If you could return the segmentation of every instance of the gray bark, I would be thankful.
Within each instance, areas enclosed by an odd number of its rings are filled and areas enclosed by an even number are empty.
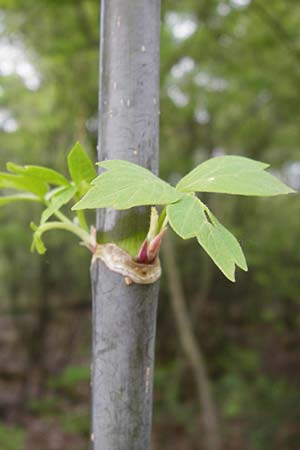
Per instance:
[[[93,299],[93,363],[92,386],[92,438],[94,450],[146,450],[150,448],[152,410],[152,392],[157,301],[159,288],[158,283],[151,285],[126,285],[122,276],[108,270],[99,259],[91,267]],[[158,169],[159,103],[159,48],[160,0],[102,0],[101,11],[99,124],[98,159],[124,159],[141,165],[157,173]],[[97,227],[106,241],[119,242],[125,237],[144,234],[149,221],[149,211],[135,208],[126,212],[107,210],[97,212]]]

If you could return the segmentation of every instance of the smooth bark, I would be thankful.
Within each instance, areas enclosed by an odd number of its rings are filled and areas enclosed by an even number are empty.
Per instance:
[[[150,448],[152,406],[152,393],[158,283],[146,286],[138,285],[126,285],[122,276],[108,270],[98,259],[91,267],[93,298],[93,364],[92,387],[92,438],[94,450],[146,450]],[[99,126],[98,159],[124,159],[141,165],[157,173],[158,169],[159,103],[159,50],[160,0],[102,0],[101,9]],[[150,214],[143,208],[130,210],[126,212],[107,210],[97,212],[97,227],[103,239],[119,243],[124,239],[145,236]]]

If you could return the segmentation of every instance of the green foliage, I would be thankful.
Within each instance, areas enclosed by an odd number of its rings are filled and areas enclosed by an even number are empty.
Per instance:
[[[184,192],[211,192],[252,196],[271,196],[292,193],[294,191],[270,174],[264,171],[269,165],[248,158],[236,156],[222,156],[220,157],[212,158],[199,165],[181,180],[177,186],[178,190]]]
[[[199,243],[205,250],[219,268],[230,281],[235,281],[235,265],[236,265],[247,272],[247,264],[242,250],[238,241],[225,227],[220,224],[210,211],[207,214],[208,220],[201,225],[201,228],[197,235],[197,239]]]
[[[9,427],[5,425],[0,424],[0,446],[1,450],[24,450],[25,448],[25,443],[26,433],[24,429],[17,427]]]
[[[179,201],[172,205],[168,205],[167,210],[167,214],[170,224],[173,229],[181,238],[186,239],[196,237],[199,232],[199,228],[207,221],[207,217],[205,213],[205,206],[196,196],[192,194],[193,195],[186,195]]]
[[[47,192],[47,185],[44,181],[37,177],[31,177],[24,174],[17,174],[17,175],[6,173],[0,173],[0,188],[13,189],[32,193],[36,195],[41,198],[43,198]]]
[[[30,225],[32,230],[34,231],[33,236],[33,238],[31,246],[31,251],[33,252],[36,250],[38,254],[42,255],[43,254],[46,252],[46,247],[41,237],[42,234],[38,226],[37,226],[32,222]]]
[[[40,254],[45,253],[46,247],[42,239],[42,235],[47,231],[55,229],[67,230],[76,235],[88,246],[91,238],[87,231],[87,226],[84,214],[81,210],[76,213],[78,225],[74,217],[68,217],[63,214],[61,210],[63,206],[72,201],[75,202],[89,189],[91,180],[96,177],[96,172],[92,163],[87,154],[80,144],[77,142],[68,155],[68,162],[69,170],[72,180],[69,181],[65,176],[54,170],[46,167],[29,165],[22,166],[8,161],[7,168],[10,173],[0,173],[0,187],[10,190],[16,190],[21,192],[14,194],[4,194],[0,199],[0,206],[19,201],[28,201],[39,202],[44,206],[39,225],[31,223],[31,227],[34,232],[31,251],[36,251]],[[58,221],[48,221],[54,215]]]
[[[161,77],[160,119],[161,125],[160,173],[163,179],[175,182],[198,164],[221,150],[228,154],[245,155],[263,161],[271,162],[275,170],[286,176],[285,167],[299,160],[300,129],[299,125],[300,103],[297,95],[299,84],[299,29],[300,3],[275,0],[271,2],[218,0],[177,2],[167,0],[162,2]],[[214,358],[224,356],[233,373],[244,363],[236,362],[223,341],[229,333],[236,342],[256,342],[260,348],[265,345],[267,323],[259,324],[262,315],[267,315],[271,327],[270,350],[262,357],[270,376],[258,387],[261,368],[256,368],[240,382],[231,374],[232,383],[226,397],[227,409],[235,408],[235,416],[225,417],[223,423],[225,447],[234,446],[239,449],[278,450],[299,450],[299,444],[299,382],[298,357],[300,266],[300,204],[298,195],[266,200],[207,194],[201,197],[222,223],[226,224],[239,238],[251,267],[249,276],[241,277],[237,286],[231,286],[217,274],[209,258],[190,242],[175,241],[179,257],[177,263],[184,281],[186,297],[193,315],[199,299],[196,295],[205,284],[201,313],[195,320],[199,343],[203,343],[213,387],[224,374],[224,369],[215,368]],[[19,123],[19,129],[11,134],[0,129],[1,143],[0,162],[2,168],[8,159],[23,164],[30,162],[56,168],[66,174],[64,152],[70,143],[79,139],[91,148],[96,147],[96,131],[84,126],[97,115],[98,35],[99,1],[89,0],[79,3],[77,8],[68,0],[35,1],[2,0],[0,8],[5,8],[1,23],[1,38],[22,42],[22,47],[40,73],[42,82],[37,90],[27,89],[19,75],[1,76],[1,108],[7,108]],[[49,286],[41,278],[42,259],[24,255],[24,246],[28,245],[26,226],[41,207],[33,202],[17,202],[0,210],[1,302],[16,302],[15,292],[21,288],[23,298],[31,306],[35,300],[33,284],[49,291]],[[168,370],[156,396],[155,413],[160,436],[166,444],[157,444],[157,449],[166,448],[171,442],[185,449],[196,448],[202,444],[195,395],[191,392],[191,403],[195,401],[193,412],[186,417],[184,428],[172,425],[168,419],[186,409],[183,398],[191,388],[183,368],[184,384],[173,370]],[[63,234],[58,236],[59,248],[53,248],[49,256],[56,255],[55,263],[48,267],[51,288],[60,306],[66,299],[64,286],[73,286],[73,300],[88,297],[87,277],[82,268],[80,248],[69,248],[69,241]],[[170,352],[172,321],[163,292],[160,307],[160,335],[158,355],[164,368]],[[200,25],[187,39],[176,38],[168,18],[175,13],[180,27],[187,16]],[[177,442],[177,436],[184,438],[187,426],[194,423],[197,428],[196,443]],[[168,409],[164,407],[170,386],[175,384],[176,376],[182,389]],[[177,105],[169,93],[170,89],[179,91],[187,99],[185,105]],[[278,381],[286,377],[288,389],[280,389]],[[172,353],[172,360],[180,361],[183,357],[176,347],[176,354]],[[210,339],[216,334],[220,336],[221,343],[216,345]],[[55,401],[60,405],[64,398],[61,390]],[[287,440],[289,432],[294,432],[295,444]],[[198,109],[204,113],[204,121],[197,120]],[[272,395],[273,400],[267,408],[264,400]],[[210,275],[210,282],[206,281],[206,265]],[[167,423],[167,429],[160,429],[163,420]],[[275,331],[280,329],[280,346]],[[272,365],[277,357],[280,361],[280,366]],[[46,358],[51,361],[52,353],[50,348]],[[37,444],[39,450],[48,446]],[[215,400],[221,404],[219,394]]]
[[[90,380],[90,376],[91,376],[89,367],[84,366],[69,366],[59,375],[56,376],[49,380],[49,386],[53,388],[68,388],[76,387],[80,383],[88,383]]]
[[[70,185],[69,181],[60,173],[52,169],[40,166],[32,166],[28,165],[22,166],[14,164],[15,163],[7,162],[7,170],[14,173],[19,174],[23,174],[29,177],[37,178],[42,180],[49,184],[62,186],[66,186]]]
[[[77,190],[75,186],[69,186],[71,187],[67,187],[61,188],[54,193],[51,197],[48,208],[45,209],[42,214],[41,219],[41,224],[43,224],[56,212],[64,205],[68,203],[75,195]]]
[[[243,420],[247,425],[247,442],[251,443],[253,449],[260,450],[267,448],[276,448],[276,441],[281,434],[280,430],[285,429],[285,436],[281,436],[285,442],[284,448],[298,449],[297,439],[293,438],[294,430],[292,425],[290,430],[286,423],[287,417],[290,424],[296,425],[299,421],[299,411],[297,407],[300,400],[300,390],[297,383],[289,383],[285,378],[279,379],[269,376],[261,371],[262,363],[258,354],[250,348],[235,348],[227,348],[228,354],[225,363],[225,373],[218,386],[218,396],[221,402],[223,417],[231,422]]]
[[[8,204],[12,202],[21,201],[28,201],[39,202],[41,201],[39,197],[33,194],[27,193],[22,193],[13,195],[8,195],[1,197],[0,198],[0,206],[2,206]]]
[[[127,209],[135,206],[146,205],[158,205],[172,203],[180,199],[183,196],[167,183],[157,177],[148,170],[127,161],[115,160],[110,160],[99,163],[100,166],[110,170],[98,176],[92,183],[92,187],[79,203],[77,203],[73,209],[100,208],[110,207],[116,209]]]
[[[92,183],[91,189],[87,193],[73,208],[75,210],[87,208],[98,208],[111,207],[115,209],[126,209],[131,207],[152,204],[167,204],[167,219],[175,232],[184,239],[195,237],[214,262],[229,280],[235,281],[235,269],[236,265],[247,272],[247,264],[242,250],[236,238],[215,218],[206,205],[195,196],[195,191],[246,195],[271,196],[290,193],[294,191],[270,174],[263,171],[268,165],[251,159],[235,156],[224,156],[210,159],[197,167],[182,179],[175,188],[160,179],[144,168],[125,161],[113,160],[101,162],[99,165],[109,170],[99,175]],[[192,192],[192,194],[183,194],[183,192]]]
[[[18,166],[9,162],[7,168],[16,174],[2,174],[2,186],[18,189],[21,185],[26,190],[38,195],[39,197],[29,197],[25,192],[19,197],[4,197],[3,204],[17,200],[27,199],[36,200],[41,198],[47,208],[43,211],[39,227],[32,223],[34,235],[31,249],[43,254],[46,250],[42,237],[43,232],[56,228],[74,232],[88,246],[91,238],[85,230],[85,220],[82,209],[113,207],[121,210],[144,205],[166,205],[167,207],[158,221],[165,224],[169,221],[172,228],[183,239],[195,238],[212,259],[217,266],[229,280],[235,281],[235,271],[236,265],[247,272],[247,264],[242,250],[238,241],[214,216],[205,204],[196,197],[195,192],[214,192],[245,195],[271,196],[290,193],[294,191],[270,174],[263,171],[269,165],[240,156],[225,156],[210,159],[198,166],[182,179],[175,188],[159,178],[145,168],[129,162],[120,160],[108,160],[99,163],[106,171],[95,178],[96,172],[90,159],[81,145],[77,142],[68,155],[68,166],[73,183],[57,172],[47,168],[36,166]],[[80,199],[71,209],[76,211],[80,225],[75,225],[59,210],[74,198]],[[49,217],[57,215],[60,221],[47,224]],[[49,184],[60,185],[60,187],[49,191]]]
[[[86,152],[81,145],[77,142],[70,152],[68,156],[68,166],[71,177],[75,184],[79,192],[80,196],[86,193],[90,187],[90,183],[96,176],[96,171],[93,164],[88,156]]]
[[[156,409],[154,419],[161,424],[167,416],[168,420],[173,419],[177,426],[179,425],[183,425],[188,428],[192,428],[193,424],[193,418],[197,413],[197,409],[193,407],[193,405],[187,401],[183,402],[182,399],[183,384],[181,379],[182,373],[182,364],[177,362],[168,363],[163,365],[158,362],[154,374],[154,388],[157,397],[155,404]]]
[[[80,411],[73,410],[75,411],[70,411],[60,416],[60,421],[66,432],[71,433],[80,434],[84,436],[90,436],[90,417],[87,411]]]
[[[199,243],[205,250],[228,279],[235,282],[235,265],[246,271],[247,265],[243,252],[237,240],[225,227],[221,225],[209,210],[198,198],[193,195],[186,195],[183,199],[176,203],[167,207],[167,213],[171,227],[181,238],[186,239],[196,237]]]

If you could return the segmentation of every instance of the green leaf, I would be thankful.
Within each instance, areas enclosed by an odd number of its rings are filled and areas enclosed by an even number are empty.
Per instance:
[[[19,193],[21,194],[9,195],[1,197],[0,198],[0,206],[8,204],[12,202],[21,201],[29,201],[40,202],[41,200],[38,196],[28,193]]]
[[[0,188],[6,188],[19,190],[33,193],[42,198],[44,197],[48,190],[48,185],[42,180],[38,178],[30,177],[24,174],[15,174],[17,175],[6,173],[0,172]]]
[[[97,175],[94,165],[90,159],[88,155],[81,145],[81,144],[77,142],[70,152],[68,156],[68,166],[70,174],[72,179],[75,183],[78,189],[81,196],[85,194],[88,190],[91,182]]]
[[[247,266],[245,258],[239,243],[235,237],[224,227],[217,221],[210,211],[207,214],[207,220],[202,225],[197,235],[197,239],[200,244],[227,278],[232,281],[235,281],[235,265],[238,265],[243,270],[247,271]]]
[[[19,165],[12,162],[7,162],[6,165],[7,170],[12,173],[20,174],[24,173],[24,166]]]
[[[248,158],[237,156],[219,156],[221,157],[212,158],[201,164],[180,180],[176,188],[182,192],[213,192],[231,194],[255,196],[272,196],[291,193],[294,191],[269,173],[264,171],[268,166],[267,164],[252,160]]]
[[[234,235],[218,221],[216,217],[207,208],[206,213],[208,220],[214,228],[214,233],[219,236],[219,239],[223,242],[234,261],[236,265],[242,269],[242,270],[247,271],[248,269],[247,263],[242,249],[238,241]],[[197,237],[199,238],[199,234]]]
[[[71,186],[69,187],[63,188],[58,191],[51,197],[50,204],[43,212],[41,218],[41,224],[45,223],[48,219],[64,205],[70,201],[75,195],[77,190],[75,186]]]
[[[120,160],[109,160],[99,163],[99,166],[110,169],[100,175],[92,182],[92,186],[88,193],[73,207],[73,209],[104,208],[109,207],[120,210],[142,205],[151,205],[166,204],[175,202],[181,198],[182,194],[176,191],[177,190],[156,176],[148,170],[135,164]]]
[[[38,178],[52,185],[65,186],[69,186],[70,184],[68,180],[64,176],[58,172],[52,169],[45,167],[41,166],[29,165],[21,166],[14,163],[8,162],[7,165],[7,170],[14,173],[28,175],[26,176]]]
[[[167,213],[170,224],[174,231],[181,237],[185,239],[196,237],[200,244],[227,278],[232,281],[235,281],[235,265],[246,271],[247,265],[243,252],[237,240],[213,215],[206,206],[196,197],[191,195],[187,195],[178,202],[167,207]]]
[[[202,223],[205,222],[206,218],[204,211],[203,205],[196,196],[192,195],[185,195],[182,199],[176,203],[167,206],[167,214],[170,224],[173,229],[181,238],[186,239],[196,237]]]

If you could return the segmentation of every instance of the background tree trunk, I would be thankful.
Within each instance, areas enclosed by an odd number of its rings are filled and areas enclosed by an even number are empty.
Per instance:
[[[193,328],[187,307],[179,271],[177,267],[175,253],[169,236],[166,235],[163,242],[163,251],[164,263],[170,289],[170,299],[181,344],[187,359],[193,369],[201,412],[204,433],[203,438],[203,447],[206,450],[222,450],[222,443],[217,414],[217,408],[213,399],[212,390],[202,350],[193,333]]]
[[[150,448],[154,351],[158,289],[158,283],[146,286],[138,285],[127,286],[122,276],[109,271],[98,259],[91,267],[91,274],[93,297],[93,335],[92,422],[94,450],[146,450]],[[160,0],[102,0],[101,10],[99,124],[98,159],[124,159],[141,165],[157,173],[158,169],[159,109],[159,50]],[[134,245],[135,240],[145,237],[150,212],[143,208],[135,208],[126,212],[107,210],[97,212],[97,227],[104,239],[120,243],[125,237]]]

